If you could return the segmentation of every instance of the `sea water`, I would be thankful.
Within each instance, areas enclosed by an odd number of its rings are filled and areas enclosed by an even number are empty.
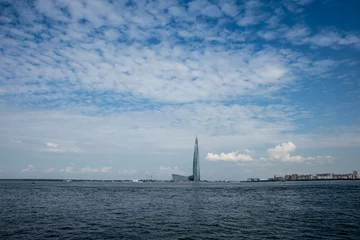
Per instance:
[[[14,181],[0,181],[0,239],[167,239],[360,239],[360,181],[298,182],[236,183],[131,183],[109,182],[44,182]]]

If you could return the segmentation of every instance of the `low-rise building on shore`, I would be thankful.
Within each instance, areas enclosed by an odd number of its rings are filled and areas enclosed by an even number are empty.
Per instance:
[[[353,171],[353,173],[341,174],[328,173],[312,174],[295,174],[285,175],[284,179],[288,181],[305,180],[325,180],[344,179],[359,179],[359,176],[357,171]]]
[[[292,181],[323,180],[349,180],[360,179],[360,177],[357,171],[353,171],[353,173],[339,174],[330,173],[310,174],[297,174],[297,173],[285,175],[286,176],[280,176],[274,175],[274,177],[266,180],[259,180],[259,178],[248,178],[247,181],[249,182],[270,181]]]

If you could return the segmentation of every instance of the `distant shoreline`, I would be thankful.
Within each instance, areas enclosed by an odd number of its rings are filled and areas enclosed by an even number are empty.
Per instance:
[[[360,181],[360,178],[356,179],[322,179],[300,180],[270,180],[248,181],[217,181],[219,180],[213,181],[202,181],[200,182],[213,183],[220,183],[218,182],[225,183],[249,183],[270,182],[307,182],[328,181]],[[66,179],[0,179],[0,181],[22,181],[33,182],[37,181],[37,182],[41,181],[43,182],[47,181],[52,182],[67,182]],[[72,182],[112,182],[129,183],[133,183],[133,181],[131,180],[99,180],[73,179],[69,179],[71,183]],[[157,183],[162,182],[171,183],[175,181],[167,180],[153,180],[149,181],[143,180],[145,181],[140,181],[138,182],[147,183]]]
[[[356,178],[358,179],[313,179],[305,180],[307,179],[291,180],[268,180],[250,181],[239,181],[242,182],[254,183],[261,182],[308,182],[325,181],[359,181],[360,179],[360,178]]]

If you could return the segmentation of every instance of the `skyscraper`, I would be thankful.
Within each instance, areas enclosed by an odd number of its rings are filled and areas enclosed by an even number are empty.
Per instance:
[[[194,149],[193,164],[193,181],[200,181],[200,170],[199,159],[199,155],[198,142],[197,137],[196,137]]]
[[[172,177],[174,181],[196,181],[196,182],[200,181],[200,174],[199,155],[198,142],[197,137],[196,137],[194,149],[193,162],[193,175],[189,176],[184,176],[176,174],[172,174]]]

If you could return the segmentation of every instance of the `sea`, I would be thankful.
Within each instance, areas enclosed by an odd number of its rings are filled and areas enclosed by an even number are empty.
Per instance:
[[[231,183],[159,183],[81,182],[13,181],[0,181],[0,239],[360,239],[360,181],[285,182]]]

